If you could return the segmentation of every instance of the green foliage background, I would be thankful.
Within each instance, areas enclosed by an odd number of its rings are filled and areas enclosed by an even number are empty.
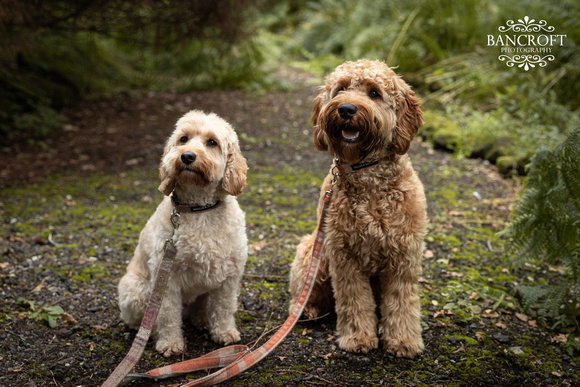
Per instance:
[[[4,48],[0,56],[0,141],[6,145],[16,139],[37,140],[64,124],[58,110],[78,99],[135,90],[174,90],[179,92],[213,88],[243,88],[263,91],[296,86],[277,77],[276,71],[284,64],[322,77],[343,61],[364,58],[385,60],[409,81],[422,96],[428,120],[420,134],[437,146],[466,156],[483,157],[497,164],[503,173],[523,172],[537,146],[554,147],[580,124],[578,87],[580,83],[580,5],[574,1],[505,0],[425,1],[364,0],[355,2],[344,0],[260,0],[229,1],[212,3],[199,0],[152,2],[111,0],[65,1],[53,2],[41,1],[33,7],[24,2],[8,1],[0,5],[0,43]],[[564,47],[556,47],[556,60],[543,68],[538,66],[527,72],[499,61],[497,47],[487,47],[487,34],[498,34],[498,26],[525,16],[545,20],[556,28],[555,33],[566,34]]]

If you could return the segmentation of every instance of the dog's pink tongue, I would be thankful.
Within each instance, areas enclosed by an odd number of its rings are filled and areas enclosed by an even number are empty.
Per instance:
[[[359,135],[359,131],[348,129],[344,130],[342,130],[342,136],[346,139],[356,139]]]

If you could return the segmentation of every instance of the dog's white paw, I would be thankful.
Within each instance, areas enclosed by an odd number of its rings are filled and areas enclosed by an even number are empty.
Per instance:
[[[166,357],[182,354],[184,347],[184,343],[183,338],[176,338],[172,339],[159,339],[156,344],[156,350],[162,354]]]
[[[219,344],[224,345],[228,345],[240,341],[241,339],[239,331],[235,328],[222,332],[212,332],[211,337],[213,341]]]

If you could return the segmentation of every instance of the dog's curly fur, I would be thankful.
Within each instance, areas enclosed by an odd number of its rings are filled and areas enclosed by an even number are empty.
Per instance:
[[[313,318],[328,312],[334,305],[337,315],[338,345],[345,350],[363,353],[378,347],[377,324],[384,351],[398,356],[413,357],[424,349],[421,333],[418,281],[420,274],[426,224],[426,202],[423,187],[406,153],[415,134],[423,122],[419,101],[409,86],[384,63],[378,61],[361,60],[345,63],[330,74],[315,101],[311,119],[315,126],[314,141],[319,150],[326,151],[344,163],[352,164],[384,159],[380,164],[340,176],[333,190],[332,200],[326,218],[326,236],[320,270],[305,312],[306,317]],[[290,278],[291,306],[296,300],[308,270],[315,233],[301,239],[291,270]],[[319,219],[325,192],[331,187],[332,169],[322,185],[318,211]],[[352,116],[338,111],[348,105],[354,106]],[[380,322],[377,316],[377,307],[381,317]]]
[[[133,257],[118,286],[121,317],[131,328],[138,328],[143,317],[156,273],[163,256],[165,240],[173,234],[170,218],[174,206],[169,195],[173,194],[180,201],[196,207],[220,202],[215,208],[203,212],[181,213],[179,224],[174,237],[177,255],[167,291],[162,303],[153,334],[157,337],[156,349],[166,356],[181,354],[183,350],[182,315],[185,306],[194,311],[193,322],[201,328],[208,328],[211,337],[215,342],[226,345],[241,340],[233,317],[237,307],[239,284],[247,257],[247,239],[245,231],[245,217],[235,197],[241,193],[245,185],[247,165],[240,151],[237,135],[227,122],[214,114],[206,114],[200,111],[191,111],[177,122],[176,129],[167,141],[160,165],[161,184],[159,188],[166,196],[142,231]],[[195,154],[188,160],[182,156],[187,152]]]

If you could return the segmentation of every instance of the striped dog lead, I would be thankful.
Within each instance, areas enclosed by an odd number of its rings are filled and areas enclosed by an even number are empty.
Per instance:
[[[339,174],[337,171],[331,184],[331,188],[326,193],[312,253],[312,257],[306,279],[298,298],[285,322],[269,340],[256,350],[249,352],[246,346],[235,345],[212,352],[199,358],[159,368],[140,374],[127,374],[136,365],[143,352],[156,320],[167,285],[175,257],[176,251],[172,241],[173,236],[167,242],[165,252],[141,326],[129,352],[102,386],[107,387],[114,387],[129,381],[139,379],[151,379],[156,380],[185,374],[196,370],[226,366],[218,371],[199,379],[189,382],[181,387],[202,386],[211,386],[229,379],[239,374],[261,360],[274,350],[284,339],[288,335],[302,313],[309,297],[318,271],[325,235],[324,231],[326,214],[331,200],[332,188]],[[178,221],[174,221],[174,216],[172,213],[172,222],[175,230],[178,225]]]

